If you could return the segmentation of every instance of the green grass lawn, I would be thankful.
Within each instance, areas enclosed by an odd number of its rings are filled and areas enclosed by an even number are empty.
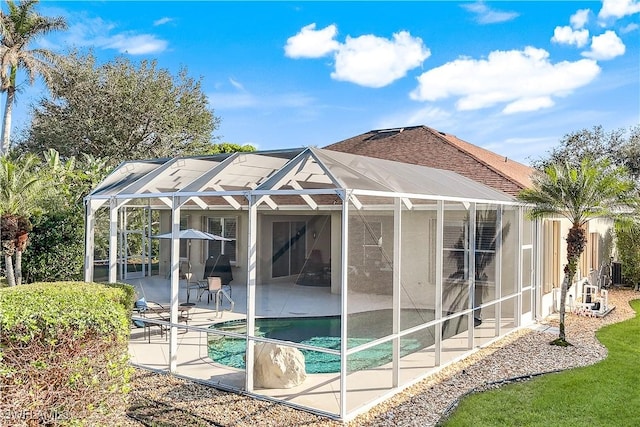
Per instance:
[[[608,357],[603,361],[591,366],[543,376],[530,381],[508,385],[496,390],[475,394],[464,399],[458,408],[443,425],[448,426],[625,426],[640,426],[640,315],[640,299],[630,302],[636,313],[635,318],[602,328],[596,335],[609,351]]]

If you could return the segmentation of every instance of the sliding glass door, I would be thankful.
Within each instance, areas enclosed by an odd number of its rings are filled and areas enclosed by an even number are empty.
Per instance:
[[[296,275],[300,273],[304,265],[306,249],[306,222],[302,221],[284,221],[273,223],[272,234],[272,278]]]

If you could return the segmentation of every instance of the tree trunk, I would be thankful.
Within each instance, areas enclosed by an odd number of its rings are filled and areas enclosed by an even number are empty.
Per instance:
[[[10,146],[10,136],[12,117],[12,110],[15,98],[15,87],[10,86],[7,90],[6,101],[3,117],[2,126],[2,140],[0,148],[0,156],[5,155],[8,153]]]
[[[24,231],[19,231],[16,240],[15,265],[15,278],[17,286],[22,284],[22,270],[21,266],[22,262],[22,252],[26,249],[28,240],[28,232]],[[18,222],[24,227],[26,227],[29,221],[24,221],[24,217],[23,220]]]
[[[566,303],[566,299],[567,291],[570,285],[569,273],[566,271],[563,281],[561,285],[560,304],[559,321],[559,334],[558,339],[562,341],[566,341],[565,326]]]
[[[586,243],[586,239],[584,231],[579,224],[574,224],[567,235],[567,264],[564,269],[565,277],[561,286],[560,307],[560,314],[559,335],[558,339],[553,341],[552,344],[563,346],[571,345],[566,340],[565,323],[566,301],[566,297],[568,289],[571,285],[577,269],[579,258],[583,251]]]
[[[21,285],[22,283],[22,271],[21,267],[22,255],[22,251],[18,249],[15,253],[15,268],[14,272],[15,278],[15,284],[17,285]]]
[[[12,256],[8,255],[5,254],[5,256],[6,278],[9,286],[15,286],[15,279],[13,265],[13,261]]]

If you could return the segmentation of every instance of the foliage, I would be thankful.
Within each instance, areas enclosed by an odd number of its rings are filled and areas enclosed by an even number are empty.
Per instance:
[[[30,84],[33,84],[37,76],[42,76],[47,83],[49,82],[52,63],[56,57],[51,51],[42,48],[28,49],[28,45],[40,36],[56,30],[66,29],[66,23],[63,17],[50,18],[42,16],[33,10],[39,0],[25,0],[17,4],[12,0],[7,0],[8,13],[0,12],[1,39],[0,44],[0,90],[7,93],[2,125],[2,142],[0,146],[0,155],[7,153],[10,145],[10,135],[12,112],[15,96],[17,90],[16,81],[18,70],[23,69],[27,72]]]
[[[628,131],[622,129],[606,132],[602,126],[595,126],[591,129],[583,129],[565,135],[558,146],[553,148],[546,156],[532,161],[532,166],[539,170],[543,170],[551,164],[567,162],[574,167],[578,167],[584,158],[589,158],[595,161],[607,161],[615,165],[627,167],[632,176],[638,179],[640,175],[640,126],[631,127]]]
[[[1,217],[0,226],[2,238],[2,250],[7,280],[10,286],[22,283],[22,254],[26,249],[28,238],[28,234],[31,229],[30,216],[40,209],[39,203],[42,196],[48,189],[37,170],[38,161],[37,157],[31,154],[27,154],[14,161],[8,156],[0,157],[0,213]],[[15,266],[13,258],[15,254]]]
[[[615,229],[615,233],[617,240],[617,247],[619,259],[622,264],[622,275],[633,284],[636,285],[640,283],[640,225],[636,223],[634,224],[624,224],[617,221]]]
[[[611,166],[606,160],[594,161],[588,157],[581,160],[577,167],[568,161],[548,165],[543,172],[536,174],[533,178],[533,186],[522,191],[518,196],[520,200],[531,205],[530,214],[532,218],[541,218],[553,216],[560,216],[569,220],[572,225],[567,237],[567,264],[560,297],[560,330],[558,343],[565,341],[565,306],[567,289],[572,284],[579,258],[585,248],[586,238],[583,226],[591,219],[601,217],[614,217],[614,209],[633,203],[634,183],[628,175],[626,167]]]
[[[640,395],[637,391],[640,375],[638,368],[640,361],[640,315],[621,323],[610,325],[597,332],[598,339],[607,347],[608,357],[596,365],[571,370],[555,375],[546,375],[531,381],[518,383],[466,397],[444,426],[549,426],[624,426],[637,425]],[[640,310],[640,299],[630,303],[637,314]]]
[[[35,217],[33,221],[33,229],[30,240],[30,250],[25,253],[23,259],[23,268],[26,282],[42,281],[83,280],[84,252],[84,224],[83,211],[75,209],[64,211],[59,210]]]
[[[67,211],[74,208],[84,211],[84,198],[106,177],[110,170],[105,161],[83,153],[77,160],[74,156],[63,161],[55,149],[49,149],[43,156],[42,175],[45,180],[56,183],[55,192],[50,192],[47,199],[42,202],[51,210],[58,210]],[[83,212],[78,213],[83,217]]]
[[[17,158],[6,156],[0,160],[0,213],[6,209],[17,213],[13,221],[23,221],[24,226],[13,231],[13,238],[9,238],[6,228],[13,223],[2,218],[2,238],[5,254],[11,256],[16,255],[16,268],[9,268],[7,274],[11,284],[21,281],[22,274],[12,274],[18,271],[17,245],[15,236],[29,232],[29,240],[34,249],[25,252],[25,245],[21,249],[24,254],[24,275],[27,281],[78,280],[82,278],[84,259],[84,208],[83,199],[104,177],[108,171],[103,161],[84,154],[79,160],[72,158],[62,161],[56,150],[51,150],[41,159],[29,153]],[[28,222],[29,217],[33,222],[33,231]],[[11,265],[7,259],[6,264]]]
[[[51,96],[42,98],[34,109],[32,123],[22,148],[32,152],[39,152],[54,148],[66,159],[83,153],[107,160],[111,166],[125,160],[204,154],[210,150],[212,134],[219,124],[219,120],[208,107],[207,96],[202,92],[201,81],[190,78],[184,68],[174,77],[168,70],[158,68],[156,61],[141,61],[137,67],[123,56],[100,66],[92,54],[83,55],[73,51],[64,60],[58,63],[50,86]]]
[[[128,309],[133,308],[136,298],[135,288],[132,285],[124,283],[114,282],[116,283],[105,283],[104,286],[111,288],[119,289],[123,291],[122,298],[118,301],[122,306]]]
[[[206,154],[219,154],[224,153],[247,152],[252,152],[257,150],[253,145],[248,144],[242,145],[225,142],[225,143],[216,144],[212,144]]]
[[[46,421],[36,417],[57,417],[66,423],[91,423],[92,414],[122,411],[125,394],[129,389],[129,379],[132,370],[128,365],[128,328],[131,309],[122,305],[126,295],[122,290],[89,283],[57,282],[0,289],[0,386],[4,393],[0,405],[0,413],[21,413],[28,407],[26,414],[35,417],[26,422],[33,424]]]
[[[39,159],[34,154],[27,154],[15,160],[7,156],[0,158],[0,213],[5,214],[20,215],[27,216],[41,209],[39,198],[46,189],[45,182],[38,174]]]

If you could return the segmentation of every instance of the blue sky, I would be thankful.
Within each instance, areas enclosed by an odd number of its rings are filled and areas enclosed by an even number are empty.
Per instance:
[[[602,124],[608,131],[640,124],[640,2],[636,0],[606,0],[602,2],[587,1],[487,2],[206,2],[44,1],[37,6],[40,14],[65,16],[70,30],[39,39],[38,44],[62,52],[71,47],[92,48],[100,60],[109,60],[123,54],[134,60],[156,59],[160,66],[175,73],[184,65],[193,77],[202,77],[203,87],[217,116],[223,120],[217,134],[222,141],[255,145],[260,149],[326,145],[374,129],[424,124],[524,163],[545,153],[569,132]],[[15,125],[25,124],[25,105],[42,95],[42,86],[27,87],[26,80],[18,101]]]

